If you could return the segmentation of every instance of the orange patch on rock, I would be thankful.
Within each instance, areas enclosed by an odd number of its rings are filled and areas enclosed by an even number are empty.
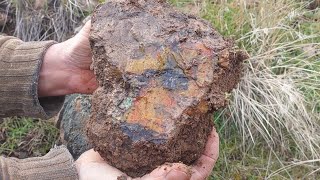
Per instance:
[[[144,94],[137,99],[131,109],[127,115],[127,123],[137,123],[146,127],[159,133],[164,133],[165,129],[165,121],[167,113],[169,112],[165,110],[176,106],[176,103],[168,91],[162,88],[151,88]]]
[[[198,43],[196,44],[195,45],[196,49],[200,50],[202,55],[206,55],[204,56],[208,57],[212,56],[212,50],[211,50],[208,48],[202,43]]]
[[[219,55],[218,65],[223,68],[229,68],[230,64],[230,54],[228,49],[226,49],[222,51]]]
[[[198,66],[197,75],[197,84],[201,87],[207,86],[212,83],[213,79],[213,64],[212,60],[208,59],[203,59],[203,63],[202,61]]]

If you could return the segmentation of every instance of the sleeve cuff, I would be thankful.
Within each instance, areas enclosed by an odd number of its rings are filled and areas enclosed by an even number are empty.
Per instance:
[[[38,98],[38,86],[39,74],[44,56],[48,48],[55,44],[55,41],[29,42],[24,42],[18,39],[11,37],[0,37],[0,68],[0,97],[0,117],[19,116],[25,116],[46,119],[50,118],[57,114],[62,106],[64,101],[64,96],[56,97]]]
[[[31,90],[34,101],[34,108],[38,110],[29,116],[34,117],[35,117],[43,119],[48,119],[54,116],[59,112],[63,105],[66,96],[48,97],[39,98],[38,93],[38,87],[39,75],[45,54],[50,47],[57,42],[51,41],[45,41],[43,45],[43,51],[39,51],[39,60],[37,65],[35,68],[36,71],[33,79],[35,80],[32,85],[32,89]]]
[[[49,153],[42,157],[29,158],[25,159],[9,158],[0,157],[0,169],[1,167],[0,175],[0,179],[46,179],[69,180],[73,180],[78,179],[77,171],[72,157],[65,146],[62,146],[51,149]]]

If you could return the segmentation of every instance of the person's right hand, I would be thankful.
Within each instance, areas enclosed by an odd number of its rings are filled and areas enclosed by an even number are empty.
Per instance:
[[[167,164],[161,166],[150,173],[140,178],[135,178],[138,180],[196,180],[203,180],[209,177],[218,157],[219,153],[219,137],[215,129],[213,129],[210,135],[204,152],[194,165],[189,167],[181,163],[177,163]],[[117,180],[119,176],[123,176],[128,179],[132,179],[119,170],[107,164],[99,154],[93,150],[89,150],[80,156],[80,157],[76,162],[76,166],[78,171],[79,179],[82,180]]]

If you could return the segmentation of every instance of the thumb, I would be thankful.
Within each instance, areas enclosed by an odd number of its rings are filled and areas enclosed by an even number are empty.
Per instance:
[[[89,22],[88,20],[77,35],[79,36],[83,36],[87,38],[88,38],[91,28],[91,20],[89,20]]]
[[[146,175],[141,178],[141,180],[165,180],[178,180],[176,179],[183,180],[189,180],[191,177],[191,169],[187,166],[183,164],[179,163],[168,163],[154,170],[149,174]]]

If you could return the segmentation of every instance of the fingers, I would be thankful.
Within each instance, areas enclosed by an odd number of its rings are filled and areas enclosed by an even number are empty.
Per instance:
[[[91,149],[82,154],[79,158],[75,163],[78,174],[80,180],[93,180],[91,179],[98,180],[106,180],[104,179],[116,180],[117,178],[118,177],[125,176],[125,174],[119,170],[111,166],[105,162],[98,152],[97,152],[92,149]]]
[[[86,23],[80,31],[79,34],[84,35],[85,35],[87,38],[89,34],[91,29],[91,20],[87,21]]]
[[[192,170],[193,172],[191,180],[201,180],[205,179],[210,175],[215,164],[218,158],[219,154],[219,137],[214,127],[211,133],[208,138],[208,141],[206,145],[205,150],[203,154],[197,161],[193,167]]]
[[[76,46],[77,49],[81,49],[78,51],[76,51],[78,56],[81,55],[81,56],[85,56],[90,57],[90,61],[91,59],[91,52],[90,47],[89,36],[91,28],[91,20],[89,20],[82,28],[79,33],[77,33],[75,37],[71,39],[76,42],[73,42]]]
[[[85,94],[91,94],[98,88],[98,84],[97,79],[96,79],[93,71],[89,70],[81,70],[79,73],[80,76],[78,77],[80,78],[79,81],[74,81],[79,83],[75,84],[75,87],[78,87],[77,91],[74,92],[79,92]],[[76,86],[77,85],[79,86]]]
[[[164,180],[162,179],[171,180],[189,180],[191,177],[191,171],[190,167],[180,163],[174,163],[172,164],[166,164],[156,169],[149,174],[146,175],[141,178],[141,180]]]
[[[92,150],[89,150],[85,152],[80,156],[76,162],[77,163],[81,163],[86,162],[84,163],[95,162],[104,162],[103,158],[102,158],[98,152],[94,151],[94,149],[90,149]]]
[[[215,160],[217,160],[219,153],[219,137],[218,133],[217,133],[215,128],[213,126],[213,128],[210,135],[209,134],[208,140],[206,145],[205,150],[203,154]]]
[[[119,177],[125,176],[125,174],[119,170],[111,166],[106,163],[100,163],[90,162],[92,163],[83,164],[78,171],[78,175],[80,180],[115,180]]]
[[[97,82],[96,78],[94,78],[88,83],[88,87],[86,92],[83,93],[92,94],[98,87],[98,80]]]

